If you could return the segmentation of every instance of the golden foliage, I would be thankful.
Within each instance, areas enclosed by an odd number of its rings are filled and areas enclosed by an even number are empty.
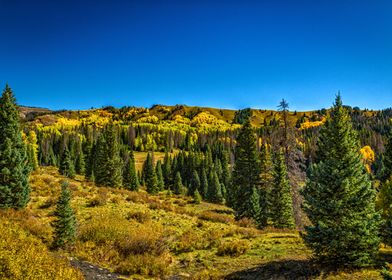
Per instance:
[[[375,154],[371,147],[369,146],[364,146],[360,151],[362,155],[365,166],[369,174],[370,172],[371,174],[371,165],[374,163],[375,159]]]
[[[84,279],[81,273],[71,267],[66,259],[53,256],[42,243],[40,240],[25,232],[15,223],[8,221],[3,218],[0,218],[0,277],[2,279],[24,280],[33,279],[56,279],[63,280]]]
[[[320,126],[324,124],[325,123],[325,119],[320,121],[316,121],[310,122],[312,121],[307,121],[301,124],[300,128],[301,130],[305,130],[311,128]]]

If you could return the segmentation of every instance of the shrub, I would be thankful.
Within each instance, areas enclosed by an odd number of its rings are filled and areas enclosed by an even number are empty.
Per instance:
[[[98,215],[90,219],[88,223],[81,225],[80,230],[79,241],[76,247],[77,255],[82,256],[85,258],[99,262],[104,261],[112,266],[117,266],[117,271],[128,274],[139,273],[143,275],[155,275],[164,274],[163,266],[167,269],[167,264],[160,266],[162,256],[167,254],[168,242],[161,226],[149,223],[145,225],[136,223],[131,220],[129,221],[115,213]],[[151,268],[148,265],[148,261],[152,261]]]
[[[147,275],[153,277],[163,277],[169,274],[169,266],[171,262],[171,258],[169,254],[165,254],[158,256],[145,254],[141,255],[132,255],[128,256],[126,260],[122,261],[116,268],[115,271],[122,274],[132,275],[133,274]]]
[[[198,215],[199,219],[214,222],[216,222],[228,224],[233,222],[233,218],[229,216],[221,214],[216,213],[211,211],[205,211]]]
[[[106,205],[106,204],[108,200],[108,191],[105,189],[98,189],[98,194],[93,197],[88,204],[89,207],[93,207],[102,206]]]
[[[217,253],[218,256],[232,256],[237,257],[244,254],[249,248],[250,247],[248,242],[244,240],[237,240],[235,241],[229,241],[223,242],[219,245]]]
[[[51,197],[47,199],[39,206],[39,209],[46,209],[51,207],[55,205],[56,204],[56,200],[52,197]]]
[[[151,220],[151,216],[150,213],[146,212],[138,211],[136,212],[132,212],[128,213],[127,218],[128,220],[131,219],[138,221],[140,223],[145,223]]]
[[[221,273],[205,269],[201,271],[196,273],[197,274],[192,275],[192,280],[219,280],[224,278],[221,274]]]
[[[47,249],[40,240],[28,234],[20,228],[17,224],[7,221],[4,219],[0,219],[0,269],[0,279],[11,279],[15,280],[36,279],[54,279],[63,280],[84,279],[81,273],[70,266],[67,260],[58,257],[54,257]]]
[[[246,217],[245,217],[241,219],[236,222],[237,225],[241,227],[248,228],[255,228],[256,226],[256,224],[254,220]]]
[[[197,249],[205,249],[206,246],[208,246],[208,243],[203,240],[200,235],[199,235],[193,230],[189,230],[185,232],[179,237],[178,242],[175,243],[174,250],[178,253],[192,252],[193,251]]]

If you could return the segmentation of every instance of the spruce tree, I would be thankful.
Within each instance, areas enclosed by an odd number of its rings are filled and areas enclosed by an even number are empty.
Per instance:
[[[63,182],[61,189],[61,194],[57,203],[55,213],[56,220],[51,224],[54,228],[54,235],[53,246],[56,248],[62,247],[73,242],[75,240],[76,232],[76,219],[73,210],[71,206],[71,193],[67,182]]]
[[[119,154],[119,145],[116,133],[114,124],[110,123],[106,128],[104,133],[106,145],[106,159],[104,165],[106,170],[107,176],[105,184],[106,186],[111,187],[118,188],[122,186],[122,166],[123,164]]]
[[[256,137],[249,120],[244,124],[239,133],[237,139],[237,144],[235,150],[235,162],[232,177],[232,183],[229,191],[230,205],[232,205],[236,212],[236,218],[239,219],[246,217],[259,221],[260,216],[250,216],[250,213],[257,213],[257,209],[261,207],[248,202],[256,200],[252,199],[256,196],[254,189],[259,190],[260,184],[260,164],[259,157],[256,145]]]
[[[201,185],[200,179],[198,174],[196,170],[193,170],[191,179],[189,189],[189,195],[193,195],[197,189],[199,194],[200,196],[200,192],[199,192]]]
[[[104,186],[118,188],[122,186],[122,181],[123,163],[119,153],[119,146],[114,124],[111,123],[107,126],[102,134],[98,138],[96,146],[94,161],[94,167],[95,183],[99,186]]]
[[[392,175],[392,129],[388,137],[387,143],[385,147],[385,151],[383,155],[382,162],[381,179],[384,183],[387,180],[391,179]]]
[[[87,141],[86,144],[85,149],[86,153],[85,166],[85,175],[86,179],[93,181],[91,177],[94,172],[94,162],[96,154],[96,144],[92,143],[91,141]]]
[[[84,175],[85,173],[85,156],[83,151],[81,142],[79,140],[78,147],[76,158],[75,167],[75,169],[76,173],[80,175]]]
[[[381,213],[382,222],[381,231],[381,236],[384,243],[388,245],[392,245],[392,181],[388,180],[382,184],[380,191],[377,198],[377,208]]]
[[[218,175],[217,175],[215,170],[212,170],[210,174],[210,178],[209,187],[207,195],[207,200],[213,203],[223,203],[224,201],[222,193],[221,184],[220,184]]]
[[[347,109],[343,107],[340,95],[339,94],[325,124],[320,131],[320,137],[318,142],[317,163],[312,165],[308,173],[309,178],[303,192],[305,201],[303,207],[312,225],[306,227],[305,242],[312,249],[315,256],[318,260],[336,265],[361,267],[372,264],[378,251],[379,243],[378,231],[379,225],[379,215],[375,210],[375,191],[372,187],[362,159],[358,137],[352,125]]]
[[[153,160],[153,156],[149,153],[148,152],[147,158],[145,162],[145,169],[143,173],[143,176],[145,181],[147,192],[151,194],[157,194],[159,191],[158,181],[154,166]]]
[[[59,170],[60,174],[69,178],[73,179],[75,176],[75,169],[73,161],[72,161],[70,153],[67,147],[65,147],[65,150],[64,150],[61,158]]]
[[[193,194],[193,200],[195,204],[200,204],[202,200],[202,198],[198,190],[196,189]]]
[[[271,187],[273,180],[273,165],[269,149],[267,145],[263,144],[260,151],[260,163],[261,171],[260,178],[261,182],[260,187],[260,226],[266,226],[269,218],[271,205],[271,196],[273,195],[271,191]]]
[[[166,187],[170,186],[172,182],[171,173],[171,167],[172,161],[171,163],[171,158],[167,152],[166,151],[162,168],[162,174],[164,178],[164,184]]]
[[[202,168],[200,180],[200,191],[199,191],[202,197],[205,199],[207,198],[208,188],[209,188],[207,174],[205,168]]]
[[[162,165],[160,160],[158,160],[156,166],[156,172],[158,183],[158,187],[159,191],[160,191],[164,190],[165,186],[164,178],[163,176],[162,169]]]
[[[123,187],[132,191],[137,191],[139,187],[139,182],[135,166],[135,161],[134,156],[132,151],[131,151],[126,161],[125,161],[123,173]]]
[[[106,153],[106,143],[105,138],[103,133],[101,133],[98,137],[96,144],[94,146],[94,154],[92,154],[90,160],[93,168],[92,172],[94,175],[94,181],[97,186],[103,186],[106,184],[107,180],[107,174],[106,165],[105,163],[107,154]]]
[[[182,183],[182,180],[180,172],[177,172],[175,178],[174,182],[173,189],[174,194],[178,195],[183,194],[184,190],[184,187]]]
[[[23,141],[20,126],[19,114],[14,96],[11,90],[7,84],[0,99],[0,208],[11,208],[20,209],[25,207],[29,201],[30,189],[28,180],[31,169],[28,163],[28,158],[25,145]]]
[[[278,153],[275,160],[274,167],[274,176],[272,190],[270,195],[271,203],[271,209],[270,214],[273,225],[277,228],[294,228],[293,206],[290,185],[288,179],[287,169],[283,153]]]

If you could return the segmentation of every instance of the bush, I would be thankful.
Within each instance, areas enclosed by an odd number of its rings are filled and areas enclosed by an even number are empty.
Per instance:
[[[66,259],[55,257],[50,253],[40,240],[26,233],[16,224],[8,221],[4,219],[0,219],[0,269],[0,279],[11,279],[15,280],[36,279],[54,279],[63,280],[84,279],[81,273],[71,267]]]
[[[51,207],[55,205],[56,203],[56,199],[51,197],[47,199],[39,206],[39,209],[46,209]]]
[[[98,215],[90,219],[88,223],[83,224],[80,228],[79,242],[76,247],[77,255],[88,259],[91,261],[104,262],[113,266],[117,266],[117,272],[130,274],[137,273],[144,275],[157,275],[164,274],[167,268],[168,263],[163,264],[161,257],[167,255],[168,249],[166,236],[163,231],[163,227],[149,223],[145,225],[136,223],[132,220],[128,221],[127,219],[113,213],[111,214]],[[151,261],[151,269],[148,265],[148,261]],[[136,218],[140,215],[136,213]]]
[[[237,257],[244,254],[249,248],[250,247],[248,242],[244,240],[237,240],[235,241],[231,241],[223,242],[219,245],[217,253],[218,256],[232,256]]]
[[[105,189],[98,189],[98,193],[88,204],[89,207],[93,207],[102,206],[106,205],[106,204],[108,200],[108,191]]]
[[[241,227],[248,228],[255,228],[256,226],[256,224],[254,220],[249,218],[244,217],[244,218],[241,219],[236,222],[237,225]]]
[[[165,254],[158,256],[156,256],[145,254],[141,255],[130,255],[127,259],[123,261],[116,267],[115,271],[118,273],[130,275],[134,274],[147,275],[153,277],[163,277],[169,274],[169,266],[171,262],[171,258],[169,254]]]
[[[221,214],[216,213],[211,211],[205,211],[198,215],[199,219],[214,222],[216,222],[228,224],[233,222],[233,218],[229,216]]]
[[[146,212],[138,211],[136,212],[132,212],[128,213],[127,218],[128,220],[131,219],[138,221],[140,223],[145,223],[151,220],[151,216],[150,213]]]

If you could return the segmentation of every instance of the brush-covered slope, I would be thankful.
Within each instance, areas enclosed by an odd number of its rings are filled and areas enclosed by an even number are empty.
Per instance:
[[[59,175],[56,168],[45,167],[31,175],[32,197],[27,209],[22,212],[1,211],[1,231],[11,243],[0,242],[1,246],[12,249],[2,249],[0,260],[0,273],[6,273],[2,261],[6,260],[8,267],[20,266],[18,259],[23,257],[20,252],[25,251],[28,259],[34,262],[28,275],[35,275],[33,271],[46,271],[52,273],[51,267],[56,267],[56,273],[66,273],[72,278],[50,277],[46,279],[77,279],[81,275],[76,271],[70,269],[68,263],[58,255],[77,258],[108,269],[128,279],[221,279],[225,277],[229,279],[317,279],[322,276],[328,279],[382,279],[377,269],[371,269],[359,271],[333,272],[322,269],[311,263],[309,250],[304,246],[297,231],[257,230],[249,220],[234,221],[233,211],[225,206],[203,202],[195,205],[191,198],[171,195],[163,192],[155,196],[150,196],[143,190],[133,192],[120,189],[97,187],[80,176],[73,180],[69,180],[73,195],[72,204],[78,220],[78,232],[76,244],[64,251],[56,252],[57,257],[48,251],[52,240],[52,230],[50,223],[53,219],[53,213],[63,177]],[[11,279],[29,279],[21,277]]]

